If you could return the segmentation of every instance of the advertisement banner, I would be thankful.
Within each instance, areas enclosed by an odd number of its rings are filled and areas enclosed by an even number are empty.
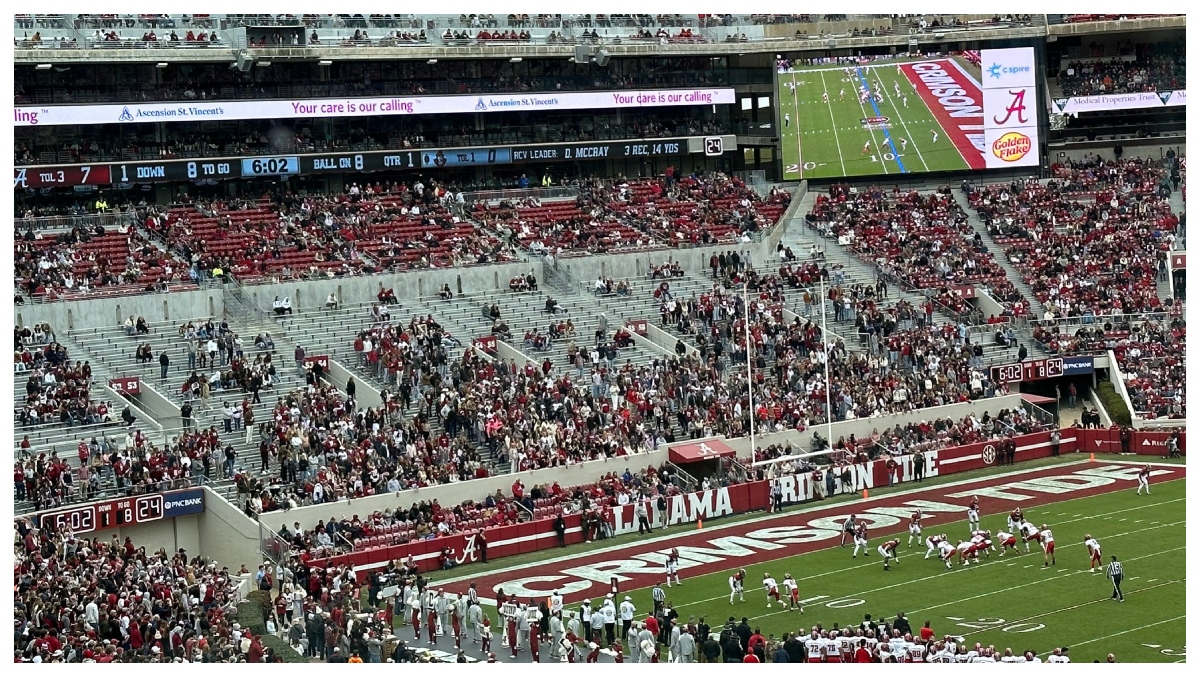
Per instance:
[[[1012,129],[1036,126],[1036,89],[1032,87],[1010,87],[999,89],[983,89],[984,110],[989,112],[984,118],[985,129]]]
[[[1148,456],[1167,457],[1167,441],[1175,432],[1130,429],[1127,452],[1121,441],[1121,430],[1117,428],[1103,428],[1099,429],[1074,429],[1080,440],[1080,450],[1092,453],[1127,453]],[[1186,443],[1186,432],[1179,432],[1178,447],[1180,454],[1184,454]]]
[[[1094,373],[1094,360],[1093,356],[1074,356],[1062,358],[1062,372],[1064,376],[1085,375]]]
[[[384,542],[368,545],[353,553],[312,561],[312,566],[326,566],[332,563],[351,563],[362,572],[385,567],[389,561],[412,556],[422,573],[442,569],[447,557],[457,565],[483,561],[484,536],[478,531],[400,545],[390,545]],[[669,497],[666,511],[659,511],[654,501],[646,501],[648,519],[652,529],[674,526],[766,509],[771,501],[772,480],[746,483]],[[784,504],[819,500],[829,494],[832,485],[834,495],[851,493],[913,480],[915,476],[914,455],[910,454],[842,467],[831,479],[824,475],[818,483],[810,473],[784,475],[772,481],[781,484]],[[559,545],[553,517],[485,530],[487,558],[491,559],[555,548]],[[991,467],[1003,463],[996,441],[991,441],[920,453],[925,459],[924,478],[928,478]],[[1018,462],[1051,456],[1049,432],[1042,432],[1016,437],[1017,451],[1014,460]],[[639,527],[634,503],[609,507],[606,518],[614,535],[636,533]],[[563,517],[566,524],[565,543],[570,544],[596,539],[595,525],[585,525],[580,514]],[[1104,432],[1062,429],[1059,453],[1076,452],[1077,433]]]
[[[1139,92],[1119,94],[1104,94],[1089,96],[1062,98],[1053,98],[1051,112],[1062,114],[1074,114],[1089,112],[1132,110],[1150,108],[1162,108],[1186,105],[1186,90],[1166,90],[1155,92]]]
[[[116,377],[109,380],[109,387],[116,392],[126,395],[135,395],[140,394],[140,378],[136,376],[131,376],[127,377]]]
[[[983,71],[984,89],[1016,87],[1036,87],[1036,73],[1034,65],[1034,50],[1030,47],[1000,49],[981,49],[980,67]]]
[[[735,103],[734,89],[730,88],[702,88],[583,92],[551,92],[547,93],[321,99],[220,101],[188,104],[173,102],[96,105],[70,105],[14,107],[13,124],[19,127],[66,125],[119,124],[277,119],[463,114],[514,111],[546,111],[631,109],[649,107],[729,104]]]
[[[1002,168],[1024,166],[1033,166],[1039,163],[1040,153],[1037,126],[1019,128],[985,129],[985,161],[987,168]]]
[[[1170,258],[1172,270],[1181,270],[1186,268],[1186,253],[1173,253]]]
[[[626,327],[632,332],[642,336],[645,336],[647,332],[647,321],[643,319],[639,319],[635,320],[628,320],[626,323]]]
[[[168,518],[204,512],[204,491],[200,488],[196,488],[164,493],[163,516]]]

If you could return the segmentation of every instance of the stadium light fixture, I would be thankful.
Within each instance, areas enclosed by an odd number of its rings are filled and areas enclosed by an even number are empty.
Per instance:
[[[522,61],[522,57],[514,57],[510,58],[510,63],[518,63]]]
[[[160,69],[164,69],[168,67],[168,63],[166,62],[159,62],[156,64],[156,68]]]
[[[436,58],[432,58],[427,60],[427,64],[430,65],[434,65],[438,63],[438,61]]]
[[[332,65],[332,60],[325,59],[317,61],[319,62],[317,63],[322,66],[328,66]]]
[[[42,70],[47,70],[52,68],[52,64],[46,63],[42,64],[38,64],[35,69]]]
[[[271,66],[271,62],[269,61],[264,60],[260,60],[255,62],[255,65],[261,67],[267,67]]]

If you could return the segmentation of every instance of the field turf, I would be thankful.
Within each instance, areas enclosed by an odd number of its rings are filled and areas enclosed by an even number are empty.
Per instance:
[[[797,67],[793,73],[778,73],[779,126],[786,180],[834,178],[843,176],[886,175],[970,169],[969,165],[906,76],[897,69],[895,61],[886,64],[853,67],[848,74],[845,66]],[[857,94],[859,87],[867,82],[873,91],[877,80],[881,83],[883,101],[860,103]],[[886,130],[863,125],[863,119],[880,116],[889,118]],[[870,152],[863,152],[865,143],[870,143]],[[823,101],[822,93],[828,93],[828,102]],[[909,142],[902,150],[901,138]],[[936,142],[932,139],[934,130],[938,135]],[[789,82],[795,85],[794,91],[788,87]],[[901,95],[895,96],[897,84]],[[845,89],[844,100],[839,94]]]
[[[948,569],[936,559],[924,560],[925,547],[906,547],[908,533],[901,533],[900,560],[885,572],[875,548],[889,537],[883,533],[871,534],[871,555],[851,559],[851,548],[829,548],[748,568],[745,601],[729,605],[728,571],[685,580],[683,586],[665,589],[682,618],[706,616],[709,624],[717,628],[730,616],[750,618],[750,625],[776,637],[821,624],[857,625],[868,612],[874,619],[891,618],[903,610],[915,631],[928,620],[939,637],[948,634],[1019,653],[1031,648],[1044,658],[1056,647],[1069,647],[1073,662],[1089,662],[1113,652],[1121,662],[1182,662],[1185,642],[1185,513],[1184,480],[1157,484],[1150,499],[1128,490],[1054,503],[1027,511],[1027,518],[1037,523],[1049,522],[1055,535],[1057,565],[1045,569],[1041,552],[984,559],[977,565]],[[1126,567],[1125,603],[1110,601],[1112,588],[1103,573],[1089,573],[1084,537],[1088,532],[1100,541],[1106,559],[1116,554]],[[806,613],[782,609],[777,602],[769,609],[759,583],[766,571],[780,581],[786,572],[797,578]],[[994,533],[1005,525],[1005,514],[984,516],[981,525]],[[653,608],[649,589],[629,593],[640,610]],[[965,521],[936,527],[953,538],[968,534]]]

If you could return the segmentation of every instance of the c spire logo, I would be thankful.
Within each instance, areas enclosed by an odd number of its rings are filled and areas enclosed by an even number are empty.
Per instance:
[[[1002,66],[998,63],[993,63],[987,70],[991,77],[997,79],[1001,78]]]

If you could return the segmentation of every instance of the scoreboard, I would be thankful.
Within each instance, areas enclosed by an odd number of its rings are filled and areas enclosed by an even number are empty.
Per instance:
[[[1071,376],[1089,374],[1094,371],[1094,361],[1092,356],[1073,356],[1064,358],[1060,357],[1030,360],[1024,362],[996,365],[991,368],[991,375],[993,382],[1000,383],[1026,382],[1057,378],[1063,376]]]
[[[33,519],[40,529],[52,525],[60,529],[68,527],[76,534],[129,527],[184,515],[204,512],[203,489],[186,489],[177,491],[121,498],[38,513]]]

